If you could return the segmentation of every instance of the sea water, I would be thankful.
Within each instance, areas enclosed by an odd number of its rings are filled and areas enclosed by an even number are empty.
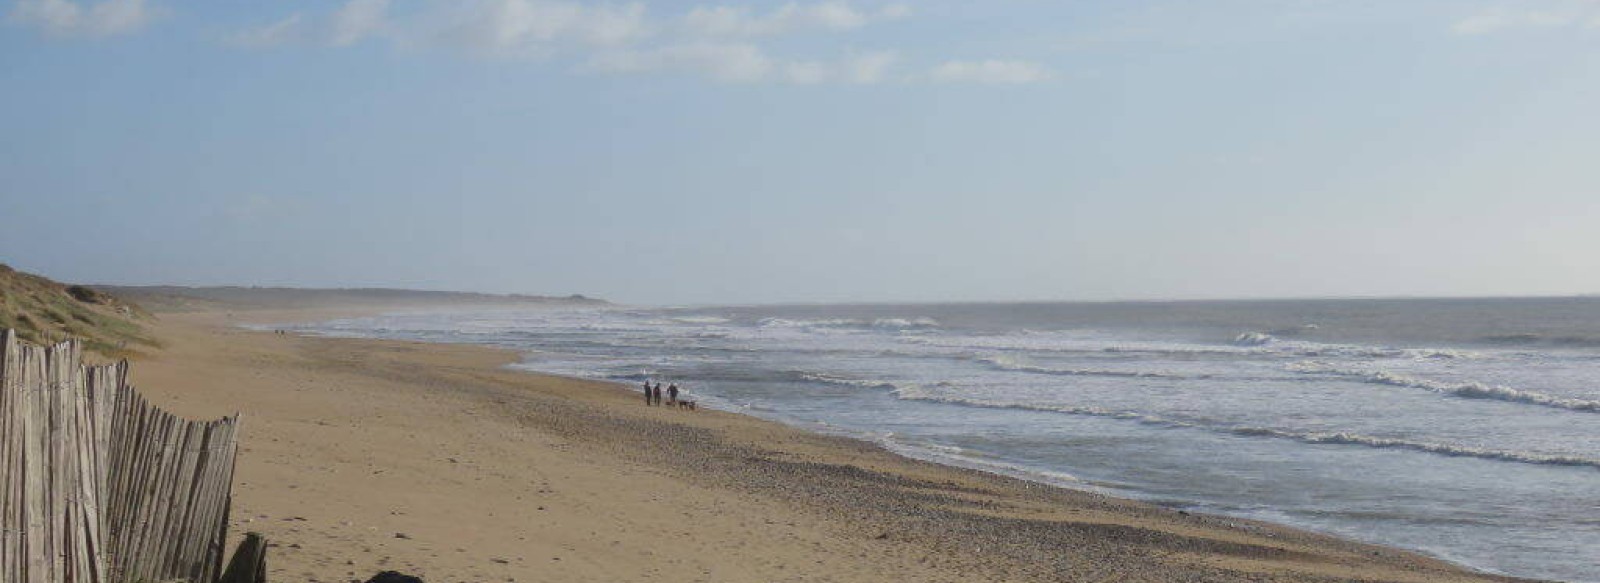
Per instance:
[[[905,454],[1189,509],[1274,521],[1420,551],[1483,570],[1522,576],[1600,583],[1600,298],[1551,298],[811,306],[462,311],[396,314],[307,325],[307,331],[338,335],[488,344],[521,350],[528,370],[627,382],[676,382],[702,404],[874,440]]]

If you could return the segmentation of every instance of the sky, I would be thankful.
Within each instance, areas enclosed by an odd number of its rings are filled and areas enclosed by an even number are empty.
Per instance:
[[[1600,291],[1600,0],[800,1],[346,0],[0,0],[0,262],[65,281],[89,283],[413,288],[596,296],[637,304],[1062,300],[1382,296],[1565,295]]]

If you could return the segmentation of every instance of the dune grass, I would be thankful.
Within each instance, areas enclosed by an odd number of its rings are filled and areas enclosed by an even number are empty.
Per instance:
[[[0,329],[13,328],[23,340],[45,344],[76,338],[82,340],[87,350],[109,358],[120,358],[133,355],[144,349],[158,347],[157,342],[147,334],[142,323],[153,317],[136,305],[86,286],[66,285],[38,276],[17,271],[0,263]]]

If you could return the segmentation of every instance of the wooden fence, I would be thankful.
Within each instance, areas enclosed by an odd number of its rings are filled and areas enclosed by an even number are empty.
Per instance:
[[[216,582],[222,562],[237,447],[237,416],[210,422],[185,421],[151,405],[127,384],[127,362],[98,367],[80,365],[81,347],[75,340],[45,348],[21,342],[7,329],[0,345],[0,495],[0,583],[138,583],[159,581]]]

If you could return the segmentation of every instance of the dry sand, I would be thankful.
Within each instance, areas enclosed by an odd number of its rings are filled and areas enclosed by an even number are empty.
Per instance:
[[[243,413],[243,446],[236,481],[232,531],[259,531],[270,539],[270,582],[363,580],[380,570],[401,570],[431,581],[1242,581],[1500,581],[1417,555],[1260,523],[1192,514],[902,458],[865,442],[819,435],[737,414],[644,407],[640,394],[624,386],[508,371],[517,354],[480,347],[303,337],[241,330],[238,323],[317,319],[332,313],[303,311],[164,314],[155,330],[167,348],[134,362],[131,378],[154,402],[191,418]]]

